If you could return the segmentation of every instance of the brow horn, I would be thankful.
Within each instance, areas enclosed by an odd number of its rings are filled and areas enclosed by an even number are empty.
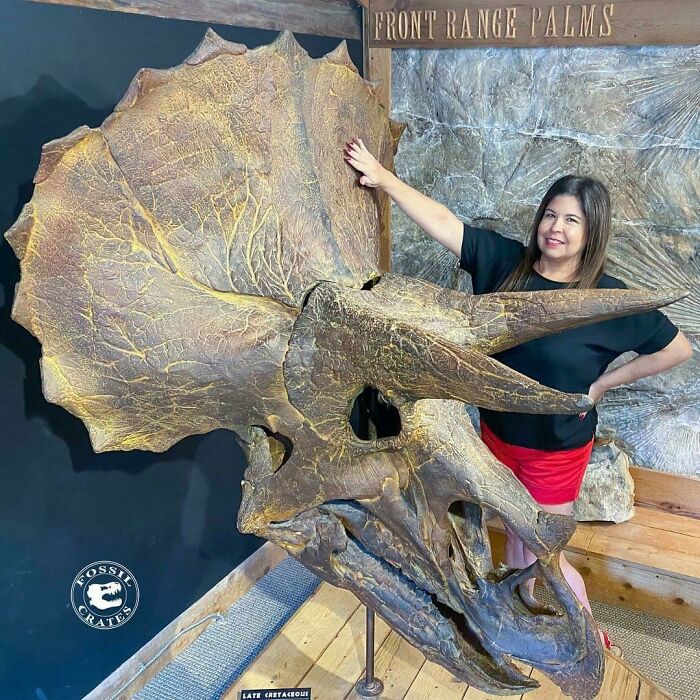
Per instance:
[[[373,288],[377,305],[388,314],[409,315],[426,330],[434,330],[456,343],[463,344],[486,354],[494,354],[529,340],[573,328],[628,315],[650,311],[668,305],[685,297],[690,293],[688,289],[677,288],[652,291],[631,289],[570,289],[529,292],[507,292],[479,295],[471,295],[445,288],[420,280],[390,274],[382,277],[381,282]]]

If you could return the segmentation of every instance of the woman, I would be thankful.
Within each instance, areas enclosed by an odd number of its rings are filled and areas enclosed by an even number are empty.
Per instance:
[[[407,185],[378,163],[359,138],[346,145],[346,160],[361,173],[360,184],[385,191],[399,207],[429,235],[457,255],[463,268],[470,272],[475,294],[499,291],[534,291],[573,288],[627,288],[623,282],[604,273],[606,251],[610,236],[610,201],[606,187],[592,178],[567,176],[556,181],[545,195],[535,215],[527,246],[492,231],[467,226],[445,207]],[[545,385],[567,392],[587,393],[596,404],[608,390],[669,369],[689,359],[693,350],[685,337],[659,310],[592,324],[528,342],[493,356],[499,361]],[[597,417],[595,409],[578,416],[506,413],[480,409],[482,440],[502,463],[511,468],[544,511],[571,515],[592,449]],[[507,526],[505,560],[511,568],[525,568],[536,558]],[[582,604],[591,612],[584,581],[561,552],[561,571]],[[638,357],[612,371],[604,371],[613,360],[627,350],[637,351]],[[601,638],[607,648],[611,647],[607,634],[601,631]],[[534,579],[527,584],[532,593]]]

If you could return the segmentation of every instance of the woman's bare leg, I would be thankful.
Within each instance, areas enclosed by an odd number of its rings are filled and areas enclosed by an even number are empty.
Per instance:
[[[560,554],[560,567],[567,582],[579,600],[586,609],[591,612],[590,604],[583,579],[579,573],[566,558],[563,550]],[[570,501],[562,504],[553,505],[537,504],[544,510],[548,512],[567,515],[572,515],[574,502]]]
[[[506,565],[513,568],[525,568],[536,560],[535,556],[506,525]],[[584,581],[579,573],[566,558],[563,550],[560,554],[560,566],[563,576],[582,605],[592,614],[590,603],[586,590]],[[538,504],[541,509],[551,513],[571,515],[573,508],[573,501],[555,505]],[[535,579],[531,578],[527,583],[527,587],[531,594],[534,588]],[[601,641],[603,636],[601,631]]]
[[[505,564],[510,568],[524,569],[530,565],[536,560],[536,556],[530,551],[513,531],[506,525],[505,528],[506,533],[505,552]],[[531,578],[524,585],[532,595],[534,589],[535,579]]]
[[[505,528],[505,563],[509,568],[516,569],[522,569],[529,565],[525,561],[524,544],[510,528],[506,523]]]

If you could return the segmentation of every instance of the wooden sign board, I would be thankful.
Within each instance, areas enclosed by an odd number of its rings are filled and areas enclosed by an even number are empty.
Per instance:
[[[700,0],[625,0],[614,2],[509,2],[500,0],[369,0],[369,46],[400,48],[470,48],[488,46],[505,46],[512,47],[700,44]]]

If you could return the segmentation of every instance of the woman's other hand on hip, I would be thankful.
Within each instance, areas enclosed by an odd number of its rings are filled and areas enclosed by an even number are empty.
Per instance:
[[[590,387],[587,395],[590,397],[594,404],[599,403],[606,391],[606,388],[603,387],[597,379]],[[587,412],[583,412],[579,414],[579,419],[583,419]]]

